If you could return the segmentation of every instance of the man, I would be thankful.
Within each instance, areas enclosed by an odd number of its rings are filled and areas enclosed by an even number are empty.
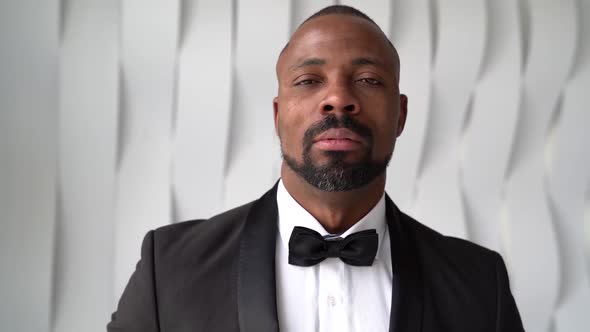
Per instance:
[[[384,193],[386,167],[392,155],[396,139],[402,133],[407,113],[407,98],[399,93],[399,60],[396,50],[376,24],[363,13],[347,6],[330,6],[315,14],[301,25],[280,55],[276,68],[279,84],[278,96],[274,100],[274,118],[283,156],[281,180],[260,199],[206,220],[197,220],[166,226],[148,233],[143,242],[141,259],[122,296],[117,310],[108,326],[108,331],[245,331],[249,332],[288,331],[524,331],[510,288],[505,267],[499,254],[463,240],[443,236],[403,214]]]

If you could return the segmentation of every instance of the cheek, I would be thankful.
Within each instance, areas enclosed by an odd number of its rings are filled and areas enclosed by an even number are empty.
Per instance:
[[[295,102],[287,103],[286,102],[284,108],[279,109],[278,126],[279,135],[281,142],[282,148],[288,151],[293,151],[300,150],[303,136],[308,125],[306,123],[306,117],[303,111],[299,109],[301,105]]]
[[[374,143],[375,153],[382,155],[390,153],[396,140],[397,134],[397,121],[396,112],[389,109],[382,112],[382,116],[376,118],[375,127],[374,138],[375,142]]]

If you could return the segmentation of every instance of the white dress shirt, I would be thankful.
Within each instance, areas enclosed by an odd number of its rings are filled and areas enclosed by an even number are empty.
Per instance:
[[[365,332],[373,332],[388,331],[389,327],[392,287],[392,269],[389,234],[386,222],[384,195],[368,214],[340,236],[344,238],[349,234],[368,229],[376,229],[379,237],[379,245],[376,257],[372,266],[362,267],[349,265],[336,258],[328,258],[316,265],[308,267],[293,266],[288,263],[288,243],[293,227],[300,226],[310,228],[325,236],[329,234],[317,220],[301,206],[294,199],[287,191],[281,179],[278,185],[277,196],[279,223],[279,233],[277,237],[276,256],[276,275],[277,305],[280,330],[284,332],[310,332],[314,331],[327,332],[333,331],[344,332],[350,331]]]

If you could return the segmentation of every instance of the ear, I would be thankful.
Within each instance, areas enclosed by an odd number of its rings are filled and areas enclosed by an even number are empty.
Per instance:
[[[398,115],[397,136],[399,137],[403,131],[405,124],[407,116],[408,108],[408,98],[405,94],[400,94],[400,110]]]
[[[273,114],[275,130],[278,136],[278,115],[279,117],[278,111],[279,113],[278,104],[278,97],[274,97],[273,100]]]

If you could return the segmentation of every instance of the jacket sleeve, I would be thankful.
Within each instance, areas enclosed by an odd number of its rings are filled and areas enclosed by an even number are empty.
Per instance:
[[[154,232],[150,230],[144,238],[141,251],[141,258],[124,291],[120,299],[116,312],[112,314],[111,320],[107,325],[107,332],[159,332],[158,312],[154,273]]]
[[[520,315],[510,289],[509,281],[506,267],[502,257],[498,254],[496,254],[496,270],[497,292],[497,307],[496,330],[498,332],[519,332],[524,331]]]

